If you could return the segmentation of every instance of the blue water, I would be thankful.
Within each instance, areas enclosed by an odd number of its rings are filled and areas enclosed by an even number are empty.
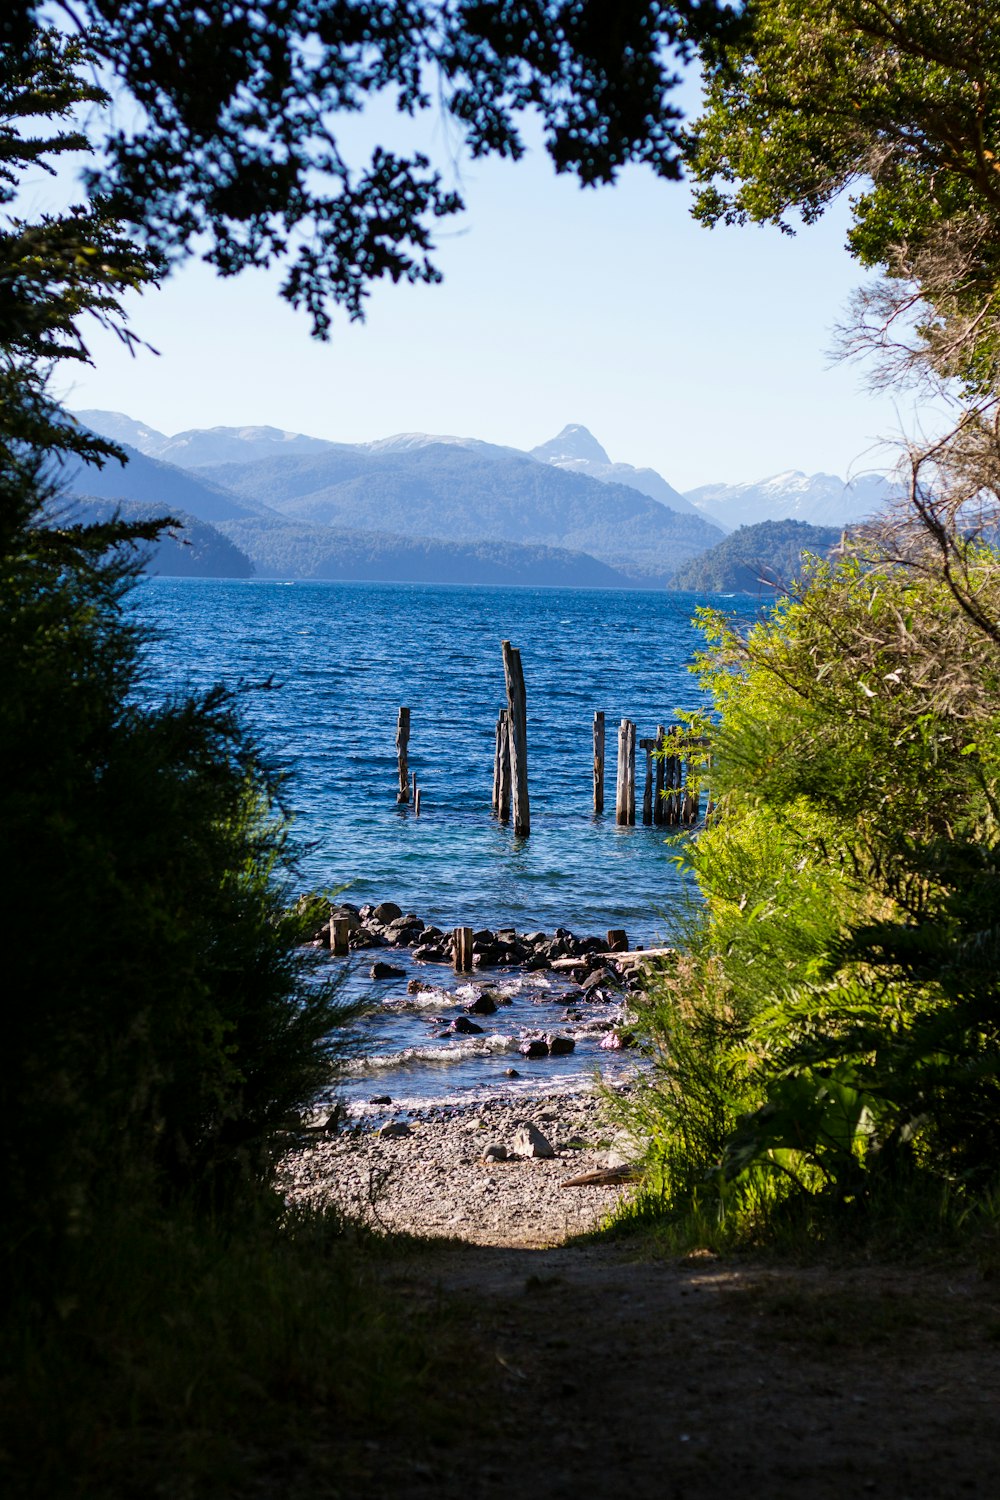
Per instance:
[[[624,926],[633,945],[667,940],[683,892],[665,829],[615,826],[614,791],[618,720],[632,718],[641,738],[682,710],[703,705],[697,682],[688,669],[700,641],[690,619],[697,600],[691,596],[632,592],[382,584],[152,578],[140,583],[137,605],[162,634],[149,648],[149,685],[154,694],[219,682],[248,686],[243,710],[268,755],[290,773],[286,793],[301,848],[300,887],[346,888],[344,898],[356,902],[389,900],[442,927],[469,925],[600,933]],[[500,642],[505,637],[519,648],[527,687],[531,835],[521,840],[490,816],[495,722],[505,698]],[[422,789],[422,816],[396,805],[395,727],[399,705],[411,707],[410,765]],[[598,708],[607,716],[605,816],[592,815],[592,721]],[[433,1064],[408,1059],[407,1089],[425,1098],[442,1093]],[[393,1019],[372,1041],[373,1051],[392,1054],[407,1028]],[[447,1088],[470,1087],[464,1061]],[[746,613],[751,601],[725,601]]]

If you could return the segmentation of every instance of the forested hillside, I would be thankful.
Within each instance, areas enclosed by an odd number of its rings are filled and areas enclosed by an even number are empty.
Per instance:
[[[839,528],[814,526],[798,520],[764,521],[740,528],[711,549],[683,565],[667,585],[674,590],[701,593],[732,593],[765,594],[784,587],[801,575],[803,554],[810,553],[825,557],[841,542],[842,532]]]

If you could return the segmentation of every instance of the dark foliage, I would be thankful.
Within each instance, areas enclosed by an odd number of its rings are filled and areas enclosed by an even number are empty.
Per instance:
[[[667,61],[693,39],[720,31],[729,9],[715,0],[626,0],[614,6],[585,4],[580,0],[407,0],[403,3],[339,0],[80,0],[70,13],[138,110],[124,110],[108,136],[106,163],[92,173],[92,191],[110,198],[118,215],[144,230],[149,245],[167,258],[207,244],[206,257],[223,276],[280,259],[288,264],[281,295],[309,314],[315,333],[326,334],[333,304],[360,318],[367,286],[374,280],[436,281],[430,226],[463,206],[425,156],[375,147],[366,163],[352,167],[335,116],[359,111],[371,97],[386,93],[404,115],[442,106],[474,155],[522,156],[524,112],[538,114],[556,170],[575,173],[584,185],[611,182],[627,162],[645,162],[662,178],[679,177],[679,112],[668,99],[676,79]],[[8,0],[2,32],[4,53],[23,50],[42,0]]]
[[[150,708],[136,702],[142,635],[127,610],[126,591],[136,565],[131,549],[106,548],[115,526],[42,527],[25,480],[5,477],[0,545],[0,679],[4,684],[0,730],[0,858],[5,986],[4,1051],[0,1079],[0,1136],[7,1222],[18,1233],[64,1231],[85,1219],[103,1195],[187,1196],[220,1207],[234,1204],[243,1188],[266,1188],[279,1150],[316,1089],[329,1079],[338,1011],[328,986],[309,981],[304,917],[287,913],[275,875],[285,855],[284,829],[272,811],[274,786],[239,722],[232,699],[220,690]]]

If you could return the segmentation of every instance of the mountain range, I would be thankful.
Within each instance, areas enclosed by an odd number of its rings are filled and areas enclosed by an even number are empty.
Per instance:
[[[246,555],[261,576],[403,578],[473,583],[514,582],[587,586],[662,587],[684,564],[715,546],[756,505],[798,506],[775,513],[801,515],[811,503],[810,481],[796,474],[753,486],[707,486],[683,496],[654,470],[613,462],[588,430],[576,423],[530,452],[473,439],[410,433],[361,444],[338,443],[266,426],[195,429],[169,436],[124,414],[89,410],[75,413],[82,424],[122,445],[129,463],[66,471],[65,492],[118,501],[156,503],[214,526]],[[877,485],[860,493],[829,476],[816,476],[815,503],[836,510],[838,485],[843,509],[875,508]]]

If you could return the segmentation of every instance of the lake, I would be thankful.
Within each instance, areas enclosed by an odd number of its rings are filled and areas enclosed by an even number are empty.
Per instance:
[[[137,606],[161,633],[148,649],[148,682],[155,695],[218,683],[245,687],[244,713],[268,756],[288,772],[286,796],[301,853],[299,887],[345,888],[343,898],[359,904],[387,899],[442,927],[512,926],[522,931],[565,927],[583,935],[624,927],[634,947],[668,940],[685,897],[674,844],[664,828],[615,827],[614,794],[618,720],[630,717],[640,738],[704,701],[690,666],[700,639],[690,620],[698,598],[663,593],[392,584],[148,578],[137,587]],[[519,990],[476,1054],[465,1056],[471,1044],[434,1041],[419,1010],[385,1006],[367,1023],[369,1062],[345,1087],[349,1097],[361,1101],[373,1080],[422,1102],[500,1087],[521,1027],[551,1024],[565,1013],[557,994],[528,997]],[[531,835],[521,840],[490,816],[496,712],[505,702],[501,638],[520,648],[527,695]],[[399,706],[411,708],[409,762],[422,789],[422,816],[397,806],[395,731]],[[592,725],[594,710],[604,710],[607,726],[606,813],[596,820],[592,813]],[[562,1077],[578,1077],[593,1065],[592,1048],[581,1044],[571,1059],[558,1059]],[[712,600],[747,617],[756,608],[750,599]],[[367,982],[367,965],[355,965],[351,987]],[[641,809],[643,753],[637,752]]]

